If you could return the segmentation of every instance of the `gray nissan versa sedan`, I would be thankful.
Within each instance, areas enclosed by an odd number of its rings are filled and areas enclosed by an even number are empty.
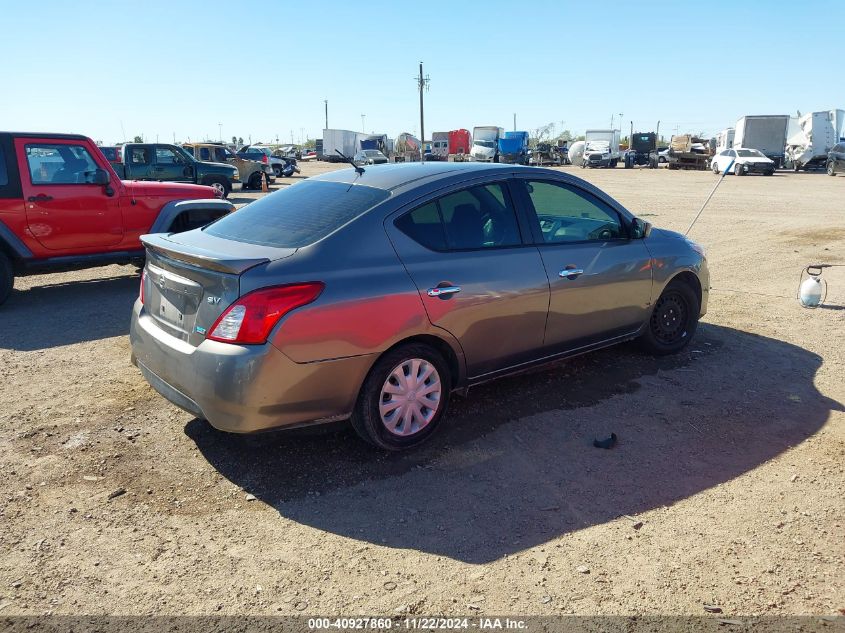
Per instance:
[[[179,234],[144,235],[148,256],[131,322],[132,358],[150,384],[168,400],[226,432],[251,432],[348,418],[362,438],[386,450],[410,448],[430,436],[441,423],[452,392],[527,367],[637,338],[654,355],[677,352],[688,344],[707,305],[709,278],[704,250],[680,234],[652,228],[592,185],[562,172],[510,165],[466,163],[417,163],[328,173],[273,193],[203,228]]]

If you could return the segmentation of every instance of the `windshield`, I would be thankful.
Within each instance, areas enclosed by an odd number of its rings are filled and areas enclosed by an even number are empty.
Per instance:
[[[227,215],[203,229],[211,235],[236,241],[282,248],[299,248],[312,244],[391,196],[388,191],[366,186],[335,182],[305,181],[276,192],[249,204],[236,212]]]
[[[757,150],[751,149],[741,149],[736,151],[739,157],[749,157],[762,158],[765,156]]]
[[[495,148],[496,146],[495,142],[494,141],[484,140],[476,140],[474,143],[477,145],[488,148]]]

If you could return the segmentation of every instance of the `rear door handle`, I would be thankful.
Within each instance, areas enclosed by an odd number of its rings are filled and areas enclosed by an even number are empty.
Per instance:
[[[572,268],[568,268],[560,271],[559,273],[559,277],[569,279],[573,279],[580,275],[584,273],[584,269]]]
[[[462,289],[458,286],[445,286],[441,287],[428,288],[427,292],[428,296],[432,297],[436,297],[447,296],[453,294],[459,293]]]
[[[36,196],[29,196],[28,199],[29,202],[42,202],[49,201],[53,200],[53,197],[48,195],[40,194]]]

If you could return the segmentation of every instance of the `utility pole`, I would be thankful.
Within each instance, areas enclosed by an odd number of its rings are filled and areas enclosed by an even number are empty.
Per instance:
[[[619,113],[619,122],[620,132],[621,130],[622,121],[623,117],[623,113]]]
[[[325,129],[329,129],[328,126],[328,103],[327,98],[325,101],[324,99],[325,109]]]
[[[516,113],[514,113],[513,116],[513,130],[516,131]]]
[[[222,123],[218,123],[219,133],[219,137],[221,143],[223,141],[222,132]]]
[[[428,75],[423,76],[423,63],[422,60],[419,64],[419,75],[416,79],[418,85],[420,105],[420,161],[424,160],[425,145],[424,122],[424,112],[423,91],[429,89],[430,80]]]
[[[361,114],[362,126],[362,133],[365,133],[365,114]]]

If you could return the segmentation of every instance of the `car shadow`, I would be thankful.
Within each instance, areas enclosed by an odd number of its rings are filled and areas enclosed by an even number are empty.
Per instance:
[[[468,399],[455,399],[443,429],[429,443],[410,453],[384,454],[368,447],[348,429],[239,436],[218,432],[201,419],[188,422],[185,431],[212,466],[231,481],[269,505],[287,519],[360,541],[433,553],[472,563],[489,562],[576,530],[666,506],[746,473],[814,434],[841,405],[818,393],[812,380],[822,361],[816,354],[781,341],[714,325],[702,325],[692,346],[679,356],[658,358],[642,355],[632,345],[613,348],[471,389]],[[612,450],[593,448],[592,441],[614,433],[620,438]]]
[[[15,290],[0,311],[0,349],[11,349],[21,351],[31,351],[124,335],[128,335],[131,309],[139,290],[139,277],[136,273],[127,275],[34,286],[25,290]]]

